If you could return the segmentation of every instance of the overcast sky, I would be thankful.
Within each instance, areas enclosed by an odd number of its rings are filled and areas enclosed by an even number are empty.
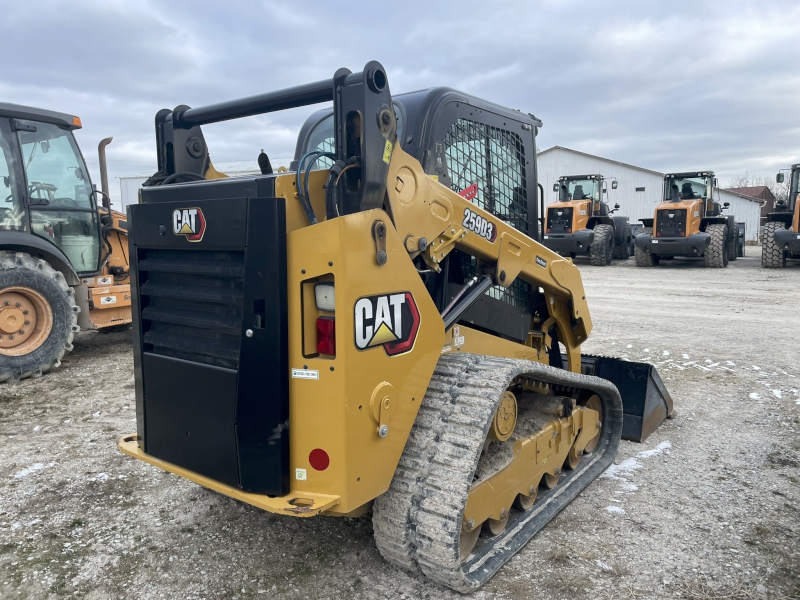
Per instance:
[[[369,59],[379,60],[386,66],[391,90],[396,93],[444,84],[535,115],[545,122],[537,140],[540,150],[557,144],[659,171],[715,169],[722,185],[741,173],[769,176],[800,159],[800,3],[796,0],[696,0],[599,2],[595,0],[483,1],[324,2],[150,1],[139,0],[5,1],[0,39],[4,67],[0,72],[0,99],[79,115],[85,127],[77,136],[98,185],[96,145],[103,136],[115,137],[108,149],[112,194],[119,196],[119,177],[150,173],[156,169],[153,119],[157,110],[183,104],[198,106],[328,78],[341,66],[358,72]],[[214,163],[254,163],[263,147],[277,164],[288,164],[300,125],[314,107],[205,127]]]

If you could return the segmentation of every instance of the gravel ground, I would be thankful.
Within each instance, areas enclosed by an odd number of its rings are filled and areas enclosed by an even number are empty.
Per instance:
[[[643,444],[622,442],[616,465],[590,486],[486,585],[474,598],[800,598],[800,436],[800,315],[797,310],[800,265],[773,272],[760,269],[759,248],[747,247],[749,255],[724,270],[705,269],[689,261],[672,261],[657,269],[635,269],[633,261],[597,269],[580,260],[595,327],[586,351],[655,362],[679,411]],[[0,591],[2,598],[331,598],[462,598],[391,567],[376,553],[370,518],[345,519],[277,517],[218,495],[120,454],[115,447],[118,437],[135,430],[134,391],[129,333],[82,334],[61,368],[43,378],[0,386]]]

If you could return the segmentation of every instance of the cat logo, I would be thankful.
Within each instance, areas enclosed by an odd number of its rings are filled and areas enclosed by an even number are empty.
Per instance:
[[[206,222],[201,208],[188,208],[186,209],[175,209],[172,214],[173,226],[173,231],[175,235],[184,235],[189,242],[198,242],[202,240],[206,227]]]
[[[676,213],[668,213],[668,217],[670,218],[674,218],[675,214]]]
[[[388,356],[394,356],[412,351],[420,324],[420,314],[410,291],[391,294],[371,296],[362,298],[357,301],[354,308],[355,340],[356,347],[360,350],[367,350],[381,345]]]
[[[563,211],[557,211],[557,215],[560,216],[564,215],[563,214]]]

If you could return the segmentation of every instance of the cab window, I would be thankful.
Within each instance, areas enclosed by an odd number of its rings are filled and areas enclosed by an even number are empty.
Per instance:
[[[51,208],[73,208],[90,210],[93,208],[91,195],[92,191],[83,161],[71,132],[62,129],[52,124],[38,122],[22,121],[24,125],[30,125],[36,131],[18,131],[23,163],[27,177],[28,195],[33,201],[39,201]]]
[[[22,229],[24,224],[24,208],[18,193],[14,156],[6,134],[0,138],[0,229],[11,230]]]

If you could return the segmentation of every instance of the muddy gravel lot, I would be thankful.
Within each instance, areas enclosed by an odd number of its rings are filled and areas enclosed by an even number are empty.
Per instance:
[[[622,441],[616,464],[588,488],[473,597],[478,598],[694,598],[699,599],[800,598],[800,265],[773,271],[760,269],[759,248],[747,247],[749,255],[724,270],[710,270],[689,261],[673,260],[657,269],[636,269],[632,261],[597,269],[580,260],[595,328],[584,350],[655,363],[674,399],[677,413],[643,444]],[[115,446],[119,437],[136,430],[130,333],[82,334],[60,369],[39,379],[0,386],[0,598],[462,598],[386,564],[375,549],[370,516],[352,519],[278,517],[206,490],[121,454]]]

